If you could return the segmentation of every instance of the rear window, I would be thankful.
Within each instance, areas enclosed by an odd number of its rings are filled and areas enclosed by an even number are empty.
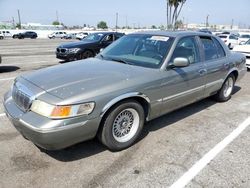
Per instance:
[[[227,36],[221,35],[218,37],[223,38],[227,38]]]
[[[240,38],[250,38],[250,35],[244,35],[246,34],[242,35],[241,34]]]
[[[206,62],[207,61],[211,60],[216,59],[218,58],[217,53],[217,47],[216,45],[210,37],[200,37],[201,42],[203,46],[205,58]]]

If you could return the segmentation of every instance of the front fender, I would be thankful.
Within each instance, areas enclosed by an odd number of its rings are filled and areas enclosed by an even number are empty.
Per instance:
[[[138,97],[144,99],[146,101],[147,101],[148,104],[150,104],[150,100],[146,95],[139,92],[133,92],[129,93],[123,94],[109,101],[103,108],[101,112],[101,115],[99,116],[103,117],[104,115],[112,106],[125,99],[133,98],[134,97]]]

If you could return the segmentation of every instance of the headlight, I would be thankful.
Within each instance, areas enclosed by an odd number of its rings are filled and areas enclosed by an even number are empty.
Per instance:
[[[82,115],[86,115],[90,114],[93,110],[95,106],[95,103],[93,102],[86,103],[75,105],[70,105],[58,106],[52,105],[42,101],[38,100],[34,100],[31,107],[31,111],[32,111],[41,115],[47,117],[54,119],[58,119],[65,118],[73,117]]]
[[[68,51],[70,53],[76,53],[80,50],[82,49],[79,48],[69,48]]]

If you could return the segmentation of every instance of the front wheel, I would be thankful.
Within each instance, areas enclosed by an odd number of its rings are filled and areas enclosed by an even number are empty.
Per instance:
[[[220,102],[223,102],[228,101],[231,97],[234,87],[235,82],[235,78],[233,74],[230,74],[227,78],[223,84],[221,88],[215,96],[215,99]]]
[[[108,114],[108,115],[104,117],[102,128],[99,132],[99,140],[111,150],[118,151],[126,148],[132,145],[136,140],[140,134],[144,124],[145,115],[143,107],[137,102],[133,100],[128,100],[130,101],[125,101],[119,104],[112,108],[112,109]]]
[[[92,51],[88,50],[85,51],[81,54],[80,59],[86,59],[92,57],[94,57],[94,53]]]

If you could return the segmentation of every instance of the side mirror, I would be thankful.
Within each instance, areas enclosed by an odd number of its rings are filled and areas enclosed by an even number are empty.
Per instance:
[[[176,67],[186,67],[190,65],[190,63],[188,59],[186,58],[180,57],[178,57],[174,59],[172,64],[170,66],[171,68]]]

